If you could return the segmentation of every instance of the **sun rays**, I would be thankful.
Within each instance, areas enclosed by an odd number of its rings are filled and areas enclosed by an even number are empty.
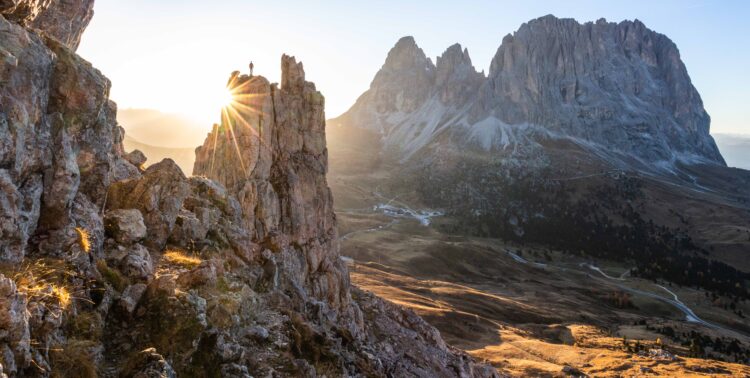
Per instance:
[[[222,101],[221,112],[221,123],[214,128],[212,137],[213,148],[209,170],[212,176],[214,172],[217,147],[219,147],[219,134],[226,132],[226,138],[231,140],[232,148],[238,159],[243,175],[247,178],[250,173],[247,166],[248,162],[243,157],[241,146],[246,147],[237,140],[248,134],[252,138],[257,138],[259,150],[263,144],[262,136],[263,106],[265,99],[271,93],[252,93],[251,83],[255,80],[250,77],[234,72],[228,81]],[[252,121],[257,120],[257,125]]]

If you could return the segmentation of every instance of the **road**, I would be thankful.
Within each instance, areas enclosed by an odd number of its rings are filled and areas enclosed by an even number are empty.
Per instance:
[[[702,319],[697,315],[688,307],[682,302],[681,302],[676,294],[661,285],[657,285],[672,295],[674,299],[666,298],[651,292],[649,292],[632,288],[618,282],[626,281],[622,278],[617,278],[610,276],[597,267],[586,263],[582,263],[581,266],[585,266],[599,273],[604,277],[611,280],[614,285],[623,290],[631,293],[648,297],[667,303],[678,309],[686,315],[686,321],[703,325],[710,328],[720,329],[731,332],[736,332],[734,331],[706,321]]]

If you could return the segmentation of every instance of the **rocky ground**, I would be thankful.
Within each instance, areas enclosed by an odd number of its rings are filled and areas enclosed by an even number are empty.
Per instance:
[[[414,313],[351,286],[346,265],[339,257],[336,220],[326,179],[327,157],[322,95],[305,79],[302,64],[284,55],[280,87],[259,76],[233,74],[229,83],[237,99],[197,152],[194,175],[188,179],[171,159],[146,166],[147,159],[140,151],[123,152],[123,131],[115,121],[116,105],[108,99],[110,81],[73,51],[92,13],[93,2],[17,0],[0,4],[0,217],[0,356],[3,376],[115,376],[132,377],[214,376],[233,377],[266,376],[498,376],[496,371],[444,343],[438,331]]]

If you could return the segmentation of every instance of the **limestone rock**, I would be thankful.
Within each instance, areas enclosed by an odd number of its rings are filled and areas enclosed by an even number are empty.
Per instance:
[[[176,279],[174,275],[169,274],[167,275],[163,275],[156,278],[148,284],[146,293],[149,298],[155,298],[161,296],[171,297],[175,295],[175,291],[177,287]]]
[[[132,314],[141,298],[145,292],[147,287],[146,284],[140,283],[128,286],[122,293],[119,303],[119,306],[128,314]]]
[[[93,12],[94,0],[53,0],[49,7],[41,11],[31,24],[31,26],[42,30],[47,34],[57,39],[72,50],[76,50],[80,42],[81,37],[85,29],[93,16]]]
[[[0,274],[0,358],[5,372],[14,375],[28,364],[31,358],[30,351],[30,342],[29,315],[26,311],[27,299],[25,295],[18,292],[16,285],[12,280]]]
[[[110,83],[101,73],[56,40],[39,34],[39,30],[22,27],[46,8],[49,2],[13,1],[2,5],[13,3],[16,10],[26,9],[26,22],[12,22],[0,17],[0,32],[2,39],[0,69],[3,85],[0,89],[0,159],[0,195],[8,206],[0,206],[0,257],[5,261],[20,262],[29,247],[42,249],[45,254],[75,253],[71,246],[75,239],[73,228],[82,224],[95,225],[101,222],[100,216],[89,210],[103,206],[106,187],[113,181],[138,173],[126,168],[129,164],[122,157],[122,136],[115,120],[116,107],[108,99]]]
[[[121,259],[119,264],[122,272],[124,274],[128,277],[139,280],[148,280],[153,275],[154,271],[152,259],[148,250],[140,244],[136,244],[127,249],[127,254]]]
[[[41,30],[45,34],[58,40],[72,50],[76,50],[80,42],[81,35],[87,26],[93,15],[94,0],[1,0],[0,5],[0,13],[8,20],[20,23],[22,25]]]
[[[184,287],[193,287],[210,284],[215,284],[217,280],[217,270],[215,265],[210,261],[203,261],[199,266],[189,271],[180,274],[177,280],[178,284]]]
[[[133,165],[137,167],[139,167],[143,165],[147,160],[146,156],[139,150],[134,150],[124,156],[125,159]]]
[[[321,281],[312,285],[304,284],[298,286],[314,288],[310,294],[338,303],[346,301],[345,272],[335,269],[321,270],[321,266],[332,267],[331,261],[338,261],[335,252],[336,232],[332,207],[332,197],[326,182],[327,159],[325,145],[325,122],[323,97],[311,82],[306,82],[303,67],[293,57],[283,56],[282,61],[282,88],[278,89],[261,76],[232,75],[229,86],[236,94],[238,101],[246,102],[231,111],[233,115],[220,125],[215,126],[203,145],[196,150],[195,174],[216,180],[239,199],[243,221],[250,229],[254,240],[267,240],[275,249],[289,251],[295,247],[304,256],[310,256],[305,266],[291,265],[287,276],[292,282]]]
[[[571,139],[590,152],[622,164],[633,164],[621,154],[648,162],[662,162],[667,165],[682,161],[725,165],[709,131],[709,119],[697,90],[693,87],[676,45],[665,36],[650,30],[638,20],[613,23],[602,20],[580,24],[574,20],[545,16],[524,24],[514,34],[506,36],[492,61],[487,77],[475,71],[466,51],[458,45],[451,46],[437,60],[436,68],[408,36],[396,43],[368,89],[346,113],[332,123],[370,129],[381,134],[387,151],[396,151],[398,159],[408,159],[422,151],[426,155],[439,146],[495,151],[512,146],[517,149],[547,139]]]
[[[155,348],[148,348],[135,355],[127,364],[120,373],[120,377],[145,378],[176,378],[177,376],[175,372],[167,361],[161,355],[157,353]]]
[[[136,209],[121,209],[110,211],[106,213],[104,221],[107,234],[115,239],[119,244],[130,244],[141,240],[146,236],[147,231],[141,212]]]
[[[170,243],[180,247],[190,249],[206,238],[210,225],[210,213],[207,209],[203,211],[199,211],[201,219],[199,219],[197,214],[185,210],[181,210],[176,219],[175,224],[169,239]]]
[[[51,4],[52,0],[2,0],[0,3],[0,13],[9,20],[25,25],[36,18]]]
[[[144,222],[148,230],[145,244],[159,250],[163,248],[171,232],[184,200],[190,192],[190,185],[178,166],[170,159],[166,159],[161,162],[150,166],[144,173],[142,177],[121,181],[112,185],[109,189],[107,205],[109,209],[138,209],[143,215]]]

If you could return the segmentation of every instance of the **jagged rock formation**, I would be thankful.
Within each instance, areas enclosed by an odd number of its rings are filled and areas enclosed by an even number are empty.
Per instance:
[[[122,147],[123,131],[115,122],[116,105],[108,100],[109,80],[73,52],[91,12],[92,1],[27,1],[4,1],[0,6],[0,80],[0,344],[2,372],[10,376],[211,376],[236,377],[263,376],[496,376],[496,372],[446,345],[434,328],[412,313],[350,287],[346,265],[339,259],[332,199],[325,178],[327,165],[322,95],[304,77],[303,66],[290,57],[283,57],[281,88],[263,78],[234,74],[230,82],[238,100],[197,151],[196,172],[208,177],[185,177],[173,161],[167,159],[143,170],[144,156],[136,152],[125,154]]]
[[[213,127],[204,144],[196,150],[195,175],[213,179],[227,187],[228,197],[238,199],[234,205],[253,242],[258,244],[246,259],[259,259],[263,268],[260,277],[269,290],[286,293],[297,307],[314,307],[317,318],[313,323],[303,309],[300,314],[292,313],[289,318],[304,338],[327,329],[340,336],[324,341],[323,351],[313,351],[315,361],[323,354],[333,352],[346,362],[348,374],[386,374],[390,371],[419,376],[492,374],[489,370],[461,362],[464,357],[455,358],[436,330],[414,315],[350,287],[347,268],[338,255],[338,243],[331,194],[326,182],[327,154],[325,137],[324,99],[312,83],[305,81],[303,66],[292,57],[283,56],[281,88],[262,77],[232,74],[228,85],[236,101],[223,112],[222,123]],[[405,350],[412,350],[411,357],[415,362],[407,362],[398,356]],[[360,356],[374,356],[365,361]],[[415,344],[408,335],[416,336]]]
[[[701,161],[723,165],[723,160],[709,132],[709,118],[681,60],[676,46],[665,36],[649,30],[640,21],[613,23],[602,20],[580,24],[574,20],[545,16],[522,25],[518,31],[505,37],[494,58],[487,76],[477,73],[472,66],[467,52],[456,45],[450,47],[433,65],[410,37],[402,38],[392,50],[369,88],[349,111],[332,122],[367,128],[381,132],[387,146],[392,146],[407,158],[449,133],[456,144],[480,146],[487,150],[503,148],[545,138],[569,139],[598,154],[623,155],[649,162]]]
[[[197,149],[194,175],[207,177],[221,183],[239,200],[248,230],[253,239],[278,251],[294,245],[297,255],[306,257],[297,263],[299,271],[289,273],[293,277],[304,277],[307,282],[300,287],[311,287],[317,299],[328,300],[335,305],[347,301],[345,270],[335,251],[336,233],[331,194],[326,182],[327,158],[324,129],[325,125],[323,98],[312,83],[305,81],[302,64],[285,55],[282,59],[282,88],[272,85],[264,77],[232,76],[229,86],[237,98],[235,104],[224,110],[223,123],[214,127],[203,146]]]

